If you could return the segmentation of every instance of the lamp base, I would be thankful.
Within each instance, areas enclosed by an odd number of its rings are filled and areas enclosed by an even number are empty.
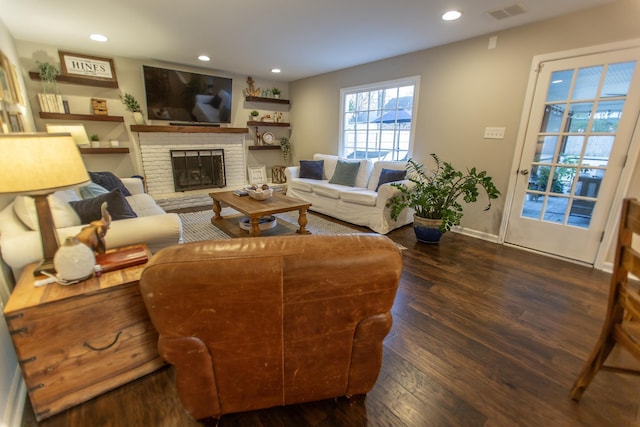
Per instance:
[[[33,273],[35,277],[36,276],[41,275],[43,271],[51,274],[55,274],[56,272],[53,261],[53,259],[43,259],[35,269]]]

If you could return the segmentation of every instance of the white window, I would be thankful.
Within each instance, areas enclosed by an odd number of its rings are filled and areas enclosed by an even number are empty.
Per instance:
[[[341,89],[341,120],[340,155],[347,158],[361,159],[368,158],[375,161],[384,160],[405,160],[411,156],[414,134],[412,123],[415,123],[415,112],[417,108],[417,96],[419,81],[419,76],[409,78],[355,87]]]

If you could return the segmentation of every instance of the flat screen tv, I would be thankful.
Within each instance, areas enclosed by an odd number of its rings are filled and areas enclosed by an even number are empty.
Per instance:
[[[221,77],[147,66],[143,66],[145,90],[148,116],[149,120],[165,120],[189,123],[210,123],[214,124],[231,123],[232,85],[232,79]]]

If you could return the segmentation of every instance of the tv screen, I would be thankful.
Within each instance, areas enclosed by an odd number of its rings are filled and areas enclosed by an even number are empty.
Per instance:
[[[184,122],[215,123],[231,123],[232,79],[228,78],[160,68],[148,66],[143,66],[148,118],[152,120],[170,120]]]

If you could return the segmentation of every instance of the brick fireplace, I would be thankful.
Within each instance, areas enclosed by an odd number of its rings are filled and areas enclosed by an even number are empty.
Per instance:
[[[197,127],[191,131],[180,127],[164,126],[136,126],[138,134],[141,161],[148,193],[166,210],[210,205],[211,199],[208,194],[214,191],[226,191],[244,186],[247,168],[244,141],[244,132],[239,132],[234,128],[214,128],[209,132]],[[193,151],[198,152],[212,151],[223,153],[224,161],[224,185],[213,185],[209,188],[200,188],[192,190],[176,191],[172,167],[172,151],[177,152]]]

